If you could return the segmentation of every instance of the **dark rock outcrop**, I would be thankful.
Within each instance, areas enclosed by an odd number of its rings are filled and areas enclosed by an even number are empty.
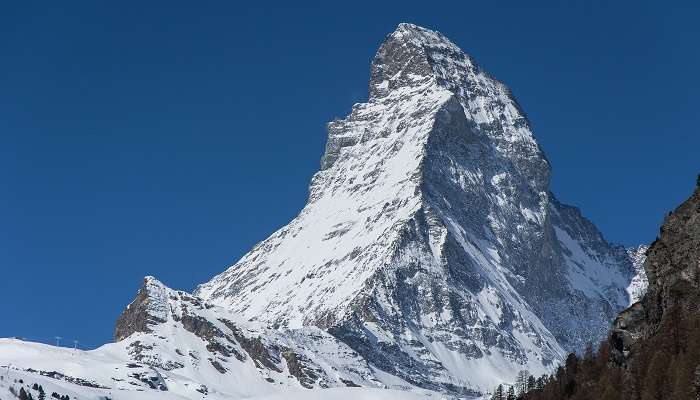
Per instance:
[[[165,322],[163,318],[152,312],[152,304],[153,298],[150,289],[153,278],[146,277],[135,298],[118,318],[116,322],[114,338],[115,342],[120,341],[137,332],[151,333],[150,325]]]
[[[313,369],[309,367],[308,363],[305,363],[300,355],[288,349],[282,352],[282,356],[286,361],[289,373],[297,379],[304,388],[313,388],[314,383],[318,380],[319,376]]]

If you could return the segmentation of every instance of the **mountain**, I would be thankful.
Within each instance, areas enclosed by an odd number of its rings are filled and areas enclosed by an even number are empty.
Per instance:
[[[368,102],[354,105],[348,117],[328,123],[329,136],[319,172],[311,180],[309,200],[299,216],[262,242],[229,269],[198,288],[196,294],[247,319],[285,328],[315,326],[325,329],[382,370],[421,387],[456,392],[483,391],[525,369],[540,373],[550,370],[569,351],[582,351],[586,345],[603,339],[617,313],[631,303],[626,290],[635,272],[624,247],[608,244],[597,229],[574,208],[561,203],[549,192],[550,165],[534,138],[529,121],[507,87],[494,79],[442,34],[410,24],[401,24],[381,45],[371,65]]]
[[[648,287],[640,300],[622,312],[616,319],[608,340],[604,342],[596,354],[588,354],[580,360],[570,355],[566,362],[543,388],[531,391],[522,398],[526,400],[597,399],[613,400],[654,399],[694,400],[700,398],[700,311],[697,306],[700,301],[700,175],[695,191],[687,200],[665,218],[658,237],[648,248],[643,266],[648,280]]]
[[[241,398],[307,388],[328,388],[357,397],[358,388],[404,390],[426,397],[439,393],[446,396],[477,397],[500,383],[513,381],[521,369],[537,375],[553,371],[568,351],[582,352],[588,344],[603,340],[616,314],[631,304],[631,285],[637,274],[626,248],[608,243],[594,225],[575,208],[559,202],[550,191],[550,165],[535,139],[528,119],[507,87],[487,74],[476,62],[440,33],[403,23],[383,41],[371,65],[368,102],[354,105],[348,117],[328,123],[328,139],[320,170],[311,180],[308,203],[295,219],[259,244],[234,265],[190,294],[170,289],[150,277],[117,323],[115,342],[93,351],[72,353],[80,367],[74,369],[62,349],[0,340],[0,352],[12,355],[13,372],[37,379],[54,370],[60,382],[97,382],[90,395],[117,393],[123,397],[163,391],[184,398]]]

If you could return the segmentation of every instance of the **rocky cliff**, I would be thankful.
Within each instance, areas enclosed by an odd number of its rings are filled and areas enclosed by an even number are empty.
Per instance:
[[[616,360],[625,365],[633,355],[631,351],[637,342],[654,336],[659,330],[664,318],[669,319],[675,314],[682,316],[690,316],[697,315],[700,302],[700,185],[688,199],[665,218],[660,230],[659,236],[649,247],[644,267],[648,281],[648,287],[642,299],[624,312],[615,320],[612,341],[614,345]]]

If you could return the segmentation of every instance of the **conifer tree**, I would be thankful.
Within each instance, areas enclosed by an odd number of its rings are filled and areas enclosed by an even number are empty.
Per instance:
[[[543,390],[546,382],[546,375],[540,376],[542,377],[537,378],[535,388],[537,389],[535,390],[541,391]]]
[[[513,386],[510,386],[507,392],[506,400],[516,400],[517,398],[515,394],[515,391]]]
[[[530,376],[529,372],[525,370],[520,370],[516,378],[515,389],[515,394],[519,397],[523,395],[528,391],[527,387],[528,379]]]
[[[503,385],[501,385],[499,384],[496,388],[491,398],[493,400],[504,400],[504,392]]]
[[[534,376],[530,375],[529,375],[527,379],[526,392],[529,392],[533,390],[536,390],[537,386],[536,380]]]

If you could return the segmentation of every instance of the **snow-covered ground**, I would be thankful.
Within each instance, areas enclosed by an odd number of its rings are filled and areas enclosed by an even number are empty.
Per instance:
[[[96,388],[72,383],[65,380],[42,375],[37,371],[27,371],[21,366],[28,364],[45,371],[50,371],[55,363],[64,363],[79,367],[73,371],[88,371],[91,378],[102,380],[128,379],[128,376],[120,375],[117,366],[113,366],[112,370],[105,370],[103,360],[90,353],[57,348],[50,346],[7,339],[0,339],[0,353],[16,361],[15,363],[0,364],[0,399],[13,399],[21,388],[32,394],[34,399],[38,399],[39,391],[31,388],[36,384],[42,387],[47,399],[52,399],[51,395],[55,393],[60,396],[66,395],[75,400],[190,400],[195,399],[228,400],[244,399],[255,400],[323,400],[327,399],[350,400],[426,400],[449,399],[439,393],[413,392],[402,390],[351,387],[322,389],[277,388],[265,394],[252,394],[243,396],[218,393],[205,394],[188,390],[173,390],[163,391],[140,388]],[[33,349],[43,355],[38,357],[27,356]],[[52,358],[54,363],[47,363],[47,358]]]

